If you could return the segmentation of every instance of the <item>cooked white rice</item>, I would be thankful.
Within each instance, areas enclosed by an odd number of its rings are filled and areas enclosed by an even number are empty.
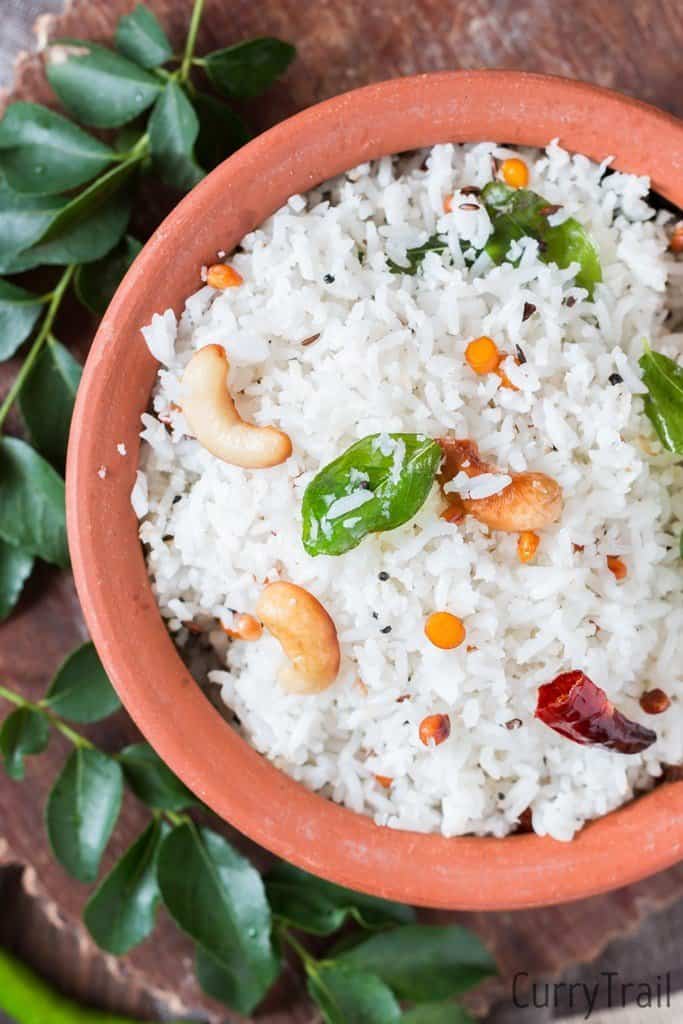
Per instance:
[[[683,758],[683,569],[677,545],[683,519],[683,469],[663,452],[642,409],[639,359],[644,339],[673,357],[683,349],[683,333],[675,334],[683,266],[666,252],[668,215],[647,206],[648,179],[613,172],[551,144],[545,153],[521,151],[531,170],[530,187],[586,226],[599,247],[604,276],[592,302],[573,282],[575,269],[541,263],[536,241],[515,242],[520,262],[493,267],[484,255],[467,269],[459,240],[482,247],[491,227],[485,210],[443,213],[443,197],[464,185],[485,185],[491,176],[492,159],[516,154],[488,143],[436,146],[429,153],[366,164],[304,196],[295,196],[260,228],[246,237],[232,261],[245,283],[220,293],[206,286],[189,298],[179,324],[168,310],[142,332],[161,366],[153,399],[154,415],[143,415],[141,469],[133,496],[154,593],[179,648],[194,642],[184,623],[203,624],[222,668],[208,673],[250,743],[290,776],[384,825],[429,832],[505,835],[531,807],[535,832],[567,841],[582,824],[625,802]],[[471,516],[455,527],[442,520],[437,486],[414,520],[394,531],[373,535],[342,557],[309,557],[301,544],[301,504],[305,488],[317,471],[361,437],[386,430],[473,438],[484,456],[506,471],[544,471],[562,484],[565,502],[561,521],[545,531],[534,563],[519,564],[515,534],[490,533]],[[343,663],[337,682],[320,696],[288,696],[275,680],[285,655],[272,635],[254,643],[230,642],[214,620],[230,625],[232,610],[252,612],[265,580],[288,579],[314,592],[337,624]],[[224,345],[231,363],[230,388],[245,419],[282,428],[293,441],[293,457],[274,469],[247,471],[222,463],[190,438],[180,410],[180,378],[192,353],[209,342]],[[658,731],[658,742],[641,754],[627,756],[572,743],[533,718],[538,686],[571,669],[583,669],[624,713]],[[528,361],[502,365],[518,391],[500,388],[497,376],[475,376],[463,358],[467,342],[485,333],[512,355],[520,344]],[[468,639],[458,650],[440,651],[424,637],[424,621],[434,610],[449,610],[464,620]],[[390,274],[385,257],[405,263],[405,248],[422,243],[436,230],[448,236],[450,254],[429,253],[416,277]],[[451,738],[437,747],[425,747],[418,737],[419,722],[436,711],[450,714]],[[642,712],[637,698],[657,686],[673,699],[670,709],[655,718]],[[605,565],[607,554],[622,556],[629,574],[619,583]],[[495,477],[477,486],[500,489]],[[385,790],[375,775],[394,779]],[[537,310],[523,321],[525,302]]]

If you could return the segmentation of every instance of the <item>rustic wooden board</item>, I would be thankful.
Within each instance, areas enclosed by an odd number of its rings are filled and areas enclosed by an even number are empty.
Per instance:
[[[531,69],[580,77],[630,93],[683,116],[680,75],[683,28],[680,0],[575,0],[573,4],[530,0],[411,0],[318,0],[314,5],[295,0],[208,0],[199,40],[200,50],[214,48],[257,34],[277,34],[297,44],[300,56],[282,83],[250,109],[252,125],[262,129],[296,110],[341,91],[390,76],[447,68],[491,66]],[[55,738],[47,755],[30,763],[27,782],[19,786],[0,776],[0,865],[26,865],[26,869],[0,872],[0,942],[8,942],[43,973],[83,1000],[150,1019],[195,1014],[214,1023],[235,1018],[199,993],[192,972],[190,946],[165,918],[153,938],[122,961],[101,955],[93,946],[78,919],[88,890],[67,878],[50,856],[42,826],[42,812],[49,783],[66,753],[62,740]],[[561,907],[502,914],[425,914],[426,919],[460,919],[476,929],[498,957],[504,978],[481,992],[473,1004],[480,1013],[509,988],[509,978],[520,969],[536,975],[555,975],[568,965],[591,960],[611,938],[634,929],[646,914],[683,896],[683,864],[667,872],[615,893]],[[59,659],[85,635],[71,578],[45,570],[33,579],[16,616],[0,629],[0,676],[33,697],[41,694]],[[119,14],[134,7],[134,0],[73,0],[61,16],[40,19],[41,39],[70,35],[109,41]],[[302,1024],[316,1016],[306,1002],[300,979],[289,969],[258,1019],[266,1024]],[[12,97],[50,102],[39,55],[20,57]],[[147,0],[176,42],[182,40],[191,0]],[[107,864],[122,851],[147,820],[143,808],[129,798]],[[135,728],[123,713],[91,731],[104,748],[114,749],[136,737]],[[93,325],[74,311],[60,327],[80,356],[86,352]],[[263,866],[269,857],[226,827],[226,833]]]

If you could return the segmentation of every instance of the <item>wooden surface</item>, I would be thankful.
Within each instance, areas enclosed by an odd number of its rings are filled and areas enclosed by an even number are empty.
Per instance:
[[[199,52],[258,34],[276,34],[297,44],[300,56],[285,79],[251,109],[252,124],[262,129],[302,107],[349,88],[394,75],[454,67],[503,66],[572,75],[625,91],[683,116],[680,55],[683,50],[683,2],[676,0],[472,0],[457,3],[446,0],[318,0],[313,4],[296,0],[208,0],[199,40]],[[82,1000],[154,1020],[192,1014],[213,1024],[238,1019],[202,996],[193,979],[189,945],[165,918],[153,938],[123,961],[103,956],[95,950],[78,919],[88,890],[67,878],[55,864],[47,848],[41,818],[47,788],[66,752],[61,740],[54,739],[47,755],[30,763],[27,783],[18,786],[0,775],[0,864],[28,866],[0,870],[0,942],[7,942],[45,974]],[[595,957],[614,936],[630,933],[653,909],[666,906],[683,896],[683,864],[672,870],[613,894],[558,908],[505,914],[425,915],[433,919],[455,916],[474,927],[497,955],[504,977],[478,996],[474,1004],[480,1013],[507,990],[514,971],[550,976]],[[32,697],[40,695],[60,658],[85,635],[70,577],[45,571],[33,580],[16,616],[0,629],[0,677]],[[62,16],[41,19],[41,36],[82,35],[108,42],[119,14],[135,5],[133,0],[75,0]],[[296,975],[289,970],[258,1019],[266,1024],[302,1024],[315,1019]],[[23,56],[17,68],[13,97],[49,101],[39,56]],[[176,42],[182,39],[191,0],[148,0]],[[129,798],[107,863],[128,844],[147,819],[142,808]],[[135,737],[135,729],[123,713],[91,732],[104,747],[114,749]],[[59,326],[81,356],[85,353],[93,325],[73,315]],[[1,0],[9,28],[3,28],[3,46],[16,45],[12,27],[24,22],[31,2]],[[226,829],[226,833],[262,865],[268,856]],[[656,963],[656,941],[647,948],[648,969],[668,969]],[[523,1024],[519,1010],[513,1019]]]

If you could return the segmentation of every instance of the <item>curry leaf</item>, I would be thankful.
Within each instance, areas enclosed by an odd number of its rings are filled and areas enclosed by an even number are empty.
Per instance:
[[[294,58],[296,51],[294,46],[275,38],[264,37],[250,40],[207,54],[205,58],[205,68],[210,80],[217,89],[225,95],[246,98],[257,96],[266,90],[286,69]]]
[[[49,795],[46,811],[46,821],[49,839],[56,858],[73,877],[84,882],[93,882],[97,876],[102,855],[118,818],[123,792],[122,772],[117,762],[97,750],[78,746],[71,754]]]
[[[168,83],[155,105],[149,123],[150,146],[153,157],[163,179],[173,186],[183,190],[190,190],[203,176],[203,172],[194,159],[193,150],[199,129],[199,122],[191,104],[178,84],[172,81]]]
[[[115,154],[108,146],[83,131],[67,119],[43,106],[26,102],[11,103],[0,123],[0,165],[11,188],[17,192],[46,195],[66,191],[92,179],[111,162]]]
[[[18,273],[42,265],[66,266],[70,263],[82,263],[102,258],[116,245],[125,232],[130,215],[130,198],[124,194],[114,197],[98,210],[54,239],[31,247],[17,256],[9,268],[12,273]]]
[[[120,701],[107,676],[94,646],[91,642],[86,642],[68,655],[58,670],[51,684],[45,699],[49,707],[60,716],[70,721],[83,724],[95,722],[107,717],[120,708]]]
[[[195,972],[200,985],[205,993],[245,1015],[250,1014],[264,997],[264,989],[262,983],[254,978],[251,972],[245,971],[237,958],[233,965],[226,967],[201,946],[197,946],[195,957]]]
[[[28,291],[4,280],[0,280],[0,361],[11,357],[21,344],[30,334],[43,306],[42,300]]]
[[[116,46],[120,53],[134,61],[139,65],[148,69],[162,65],[172,57],[173,51],[167,36],[152,11],[142,4],[138,4],[131,13],[120,18],[116,29],[115,40]]]
[[[126,124],[116,131],[114,136],[112,145],[116,152],[130,158],[130,151],[134,149],[139,152],[144,148],[144,144],[143,140],[146,133],[142,128],[141,122],[138,122]]]
[[[414,924],[374,935],[340,955],[335,962],[355,969],[376,973],[401,999],[418,1002],[445,999],[465,991],[496,972],[496,963],[476,935],[460,926],[426,926]]]
[[[127,783],[138,798],[152,808],[162,810],[175,812],[180,811],[197,803],[193,795],[165,764],[147,743],[140,743],[126,747],[120,753],[118,759],[122,766]]]
[[[64,483],[52,467],[25,442],[15,438],[3,437],[0,442],[0,538],[30,554],[65,568],[69,563],[65,524]]]
[[[89,194],[83,193],[57,212],[48,226],[45,236],[16,256],[7,268],[13,274],[42,265],[66,265],[70,263],[86,263],[102,258],[116,245],[124,234],[129,220],[131,204],[129,195],[125,190],[110,196],[98,196],[96,202],[92,202]],[[90,188],[98,189],[99,181]]]
[[[127,234],[113,250],[101,259],[87,264],[81,264],[77,269],[74,282],[76,293],[82,304],[97,316],[103,316],[120,282],[142,247],[140,241]]]
[[[61,197],[27,196],[14,192],[4,181],[0,181],[0,273],[12,271],[20,253],[27,249],[44,234],[61,209],[67,204],[67,200]]]
[[[125,187],[136,166],[135,160],[129,160],[114,168],[99,178],[59,210],[31,248],[21,253],[12,264],[12,271],[28,269],[41,263],[60,264],[89,262],[103,257],[117,244],[125,231],[130,213],[130,198]]]
[[[591,298],[595,285],[603,279],[598,250],[584,227],[574,218],[569,218],[554,227],[548,223],[548,216],[557,209],[541,196],[529,190],[511,188],[502,182],[494,181],[486,185],[481,196],[492,223],[493,231],[484,249],[495,264],[499,264],[506,260],[512,242],[524,237],[536,239],[539,243],[539,258],[546,263],[554,263],[561,268],[567,268],[573,263],[578,263],[580,268],[575,279],[577,285],[586,289]]]
[[[414,912],[410,907],[353,891],[311,875],[286,862],[279,862],[266,876],[266,890],[273,914],[298,930],[320,935],[329,935],[341,927],[347,919],[351,919],[364,928],[371,929],[385,928],[389,925],[411,923],[415,918]]]
[[[34,561],[33,556],[19,548],[0,540],[0,622],[4,621],[13,610],[21,594],[24,584],[30,575]]]
[[[261,999],[278,973],[279,965],[271,945],[270,930],[271,926],[270,911],[261,878],[253,866],[232,848],[223,837],[206,828],[198,830],[191,824],[182,824],[175,828],[163,843],[159,859],[158,876],[164,904],[180,927],[218,962],[225,973],[234,977],[236,996],[253,1006]]]
[[[448,250],[448,242],[436,233],[428,238],[426,242],[419,246],[406,249],[406,253],[407,265],[403,265],[396,262],[391,259],[387,258],[387,264],[391,273],[396,274],[402,274],[414,276],[417,272],[428,252],[442,253]]]
[[[327,1024],[390,1024],[401,1020],[400,1008],[392,992],[377,975],[361,969],[353,970],[334,963],[323,963],[310,972],[308,983],[308,992],[320,1008]]]
[[[683,454],[683,368],[676,362],[663,354],[655,352],[646,344],[644,354],[639,361],[643,372],[643,380],[648,392],[644,399],[645,412],[655,428],[663,446],[669,451]]]
[[[63,236],[86,219],[91,226],[93,215],[104,206],[113,197],[119,194],[135,170],[137,162],[136,158],[131,158],[108,171],[67,203],[40,238],[40,243],[46,243]]]
[[[47,76],[50,84],[64,105],[80,122],[99,128],[117,127],[135,118],[154,102],[162,86],[159,79],[123,56],[86,40],[64,39],[51,44],[47,50],[46,63]]]
[[[25,773],[24,760],[25,756],[43,753],[49,743],[49,725],[44,715],[37,711],[25,707],[21,707],[12,712],[4,721],[0,730],[0,752],[3,756],[6,772],[13,780],[22,781]]]
[[[302,505],[304,547],[309,554],[339,555],[357,546],[367,533],[394,529],[413,517],[427,498],[442,456],[441,449],[436,442],[421,434],[380,434],[369,436],[357,442],[338,458],[321,470],[306,488]]]
[[[244,120],[225,103],[206,93],[195,91],[192,98],[192,102],[199,121],[199,132],[195,145],[195,154],[202,167],[206,170],[210,170],[228,156],[247,142],[252,137]]]
[[[161,843],[170,830],[167,824],[154,820],[117,863],[91,897],[84,911],[84,921],[99,947],[114,955],[122,956],[143,941],[154,929],[160,896],[157,878],[157,862]]]
[[[55,339],[50,337],[27,376],[19,397],[19,406],[34,446],[60,469],[64,465],[71,418],[76,394],[82,371],[80,366],[65,348]]]

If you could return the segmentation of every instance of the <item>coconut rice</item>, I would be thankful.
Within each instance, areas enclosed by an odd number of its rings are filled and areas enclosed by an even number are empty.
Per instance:
[[[683,569],[678,547],[683,519],[683,470],[675,457],[663,451],[643,410],[640,358],[644,340],[671,357],[683,351],[680,329],[683,264],[667,253],[669,214],[647,205],[648,179],[614,172],[552,144],[543,152],[482,145],[437,145],[430,151],[363,165],[286,205],[246,238],[230,261],[245,283],[221,292],[204,286],[188,299],[179,323],[169,309],[142,331],[160,365],[151,414],[144,414],[140,468],[133,498],[154,592],[169,629],[183,652],[202,644],[218,664],[199,682],[216,688],[247,741],[292,778],[384,826],[428,832],[505,836],[529,808],[535,832],[568,841],[580,827],[653,785],[665,766],[683,761]],[[542,471],[560,483],[565,497],[561,520],[544,531],[533,563],[519,562],[516,535],[490,531],[470,516],[454,526],[438,516],[444,502],[436,485],[415,518],[396,530],[371,535],[344,555],[310,557],[302,547],[301,499],[314,474],[361,437],[386,431],[469,437],[501,472]],[[529,164],[531,188],[561,207],[554,221],[573,216],[587,228],[599,250],[603,276],[592,301],[574,281],[576,268],[543,263],[531,238],[515,242],[514,261],[495,266],[480,251],[492,228],[485,208],[444,210],[444,196],[491,181],[492,161],[519,155]],[[337,682],[320,695],[290,696],[277,683],[283,648],[266,631],[257,643],[231,641],[223,630],[238,612],[252,612],[265,581],[292,580],[318,597],[336,624],[343,658]],[[294,454],[275,468],[248,471],[219,461],[190,437],[181,409],[181,375],[193,352],[210,342],[224,346],[230,361],[230,389],[244,418],[258,424],[274,424],[290,436]],[[533,717],[538,687],[571,668],[584,670],[626,716],[657,730],[657,742],[640,754],[625,755],[570,742]],[[463,355],[469,340],[487,334],[509,355],[501,367],[516,390],[472,372]],[[424,622],[435,609],[452,611],[466,626],[466,642],[455,650],[440,650],[425,637]],[[415,276],[390,273],[388,259],[405,265],[405,253],[437,231],[448,239],[447,252],[428,252]],[[424,745],[417,734],[421,720],[437,712],[450,715],[451,735],[439,746]],[[656,718],[640,709],[639,696],[657,686],[666,692],[672,705]],[[479,478],[452,483],[493,493],[505,483]],[[628,574],[618,581],[605,563],[608,554],[621,557]]]

